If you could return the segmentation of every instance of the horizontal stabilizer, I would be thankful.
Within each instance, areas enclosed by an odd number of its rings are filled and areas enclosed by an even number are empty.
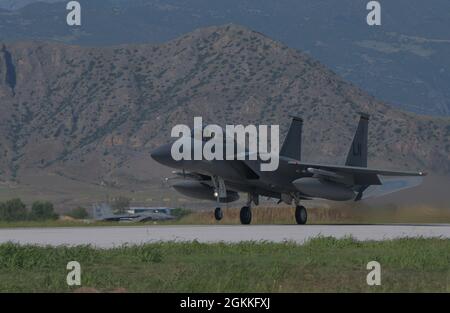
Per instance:
[[[384,196],[392,193],[411,188],[418,186],[422,183],[424,177],[385,177],[381,176],[380,179],[383,184],[376,186],[370,186],[362,192],[359,200],[363,200],[369,198]]]

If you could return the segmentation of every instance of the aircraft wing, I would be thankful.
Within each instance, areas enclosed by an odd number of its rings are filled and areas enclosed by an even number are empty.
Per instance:
[[[426,173],[422,172],[406,172],[375,169],[360,167],[332,165],[315,164],[302,162],[291,159],[288,163],[298,166],[305,172],[337,182],[358,187],[354,190],[358,193],[354,201],[358,201],[369,198],[381,196],[417,186],[421,184]]]
[[[332,165],[318,164],[308,163],[292,160],[287,163],[297,165],[307,168],[313,168],[320,169],[329,170],[333,172],[347,173],[356,174],[362,174],[373,175],[373,174],[385,176],[425,176],[428,174],[424,172],[414,172],[394,171],[378,169],[374,169],[362,167],[342,166],[336,165]]]

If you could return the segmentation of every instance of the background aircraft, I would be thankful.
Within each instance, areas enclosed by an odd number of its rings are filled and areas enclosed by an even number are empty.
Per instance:
[[[280,152],[279,158],[280,162],[277,170],[270,172],[260,171],[260,160],[206,161],[187,160],[175,161],[171,155],[172,143],[166,144],[153,151],[152,156],[156,161],[167,166],[183,170],[176,175],[185,179],[172,185],[178,192],[188,196],[201,199],[216,200],[215,219],[220,220],[224,217],[219,203],[226,203],[235,201],[239,199],[239,192],[247,193],[247,202],[240,212],[240,219],[242,224],[250,224],[252,219],[251,204],[259,205],[259,196],[279,199],[279,203],[283,202],[287,204],[296,204],[295,219],[298,224],[305,224],[307,220],[307,212],[301,201],[317,198],[338,201],[359,201],[368,197],[383,195],[407,188],[417,186],[422,182],[423,172],[400,172],[367,168],[368,136],[369,115],[361,113],[359,124],[344,165],[333,165],[306,163],[301,161],[301,153],[302,119],[294,117]],[[191,138],[192,148],[196,139]]]
[[[140,209],[132,210],[132,213],[128,212],[123,214],[114,214],[111,208],[108,204],[95,204],[93,207],[93,215],[94,219],[100,221],[139,222],[154,221],[171,220],[176,218],[170,214],[170,209],[166,208]]]

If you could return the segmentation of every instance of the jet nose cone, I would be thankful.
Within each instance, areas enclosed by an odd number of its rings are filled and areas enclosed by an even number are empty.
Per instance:
[[[171,146],[170,144],[166,144],[157,148],[153,151],[151,153],[151,157],[156,161],[159,163],[164,164],[168,164],[172,160],[171,153]]]

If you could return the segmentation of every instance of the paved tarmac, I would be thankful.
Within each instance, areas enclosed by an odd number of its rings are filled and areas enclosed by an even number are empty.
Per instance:
[[[392,224],[392,225],[264,225],[243,226],[239,225],[219,226],[135,226],[113,227],[88,227],[66,228],[30,228],[0,229],[0,243],[11,242],[23,244],[49,245],[53,246],[66,245],[72,246],[79,245],[90,245],[102,248],[118,247],[125,244],[132,245],[154,242],[161,242],[174,241],[183,242],[196,240],[203,243],[221,242],[234,243],[244,241],[263,241],[278,242],[291,241],[301,244],[311,238],[319,236],[331,236],[337,238],[351,236],[358,240],[380,240],[410,237],[419,237],[430,238],[435,237],[450,238],[450,225],[445,224],[419,225]]]

